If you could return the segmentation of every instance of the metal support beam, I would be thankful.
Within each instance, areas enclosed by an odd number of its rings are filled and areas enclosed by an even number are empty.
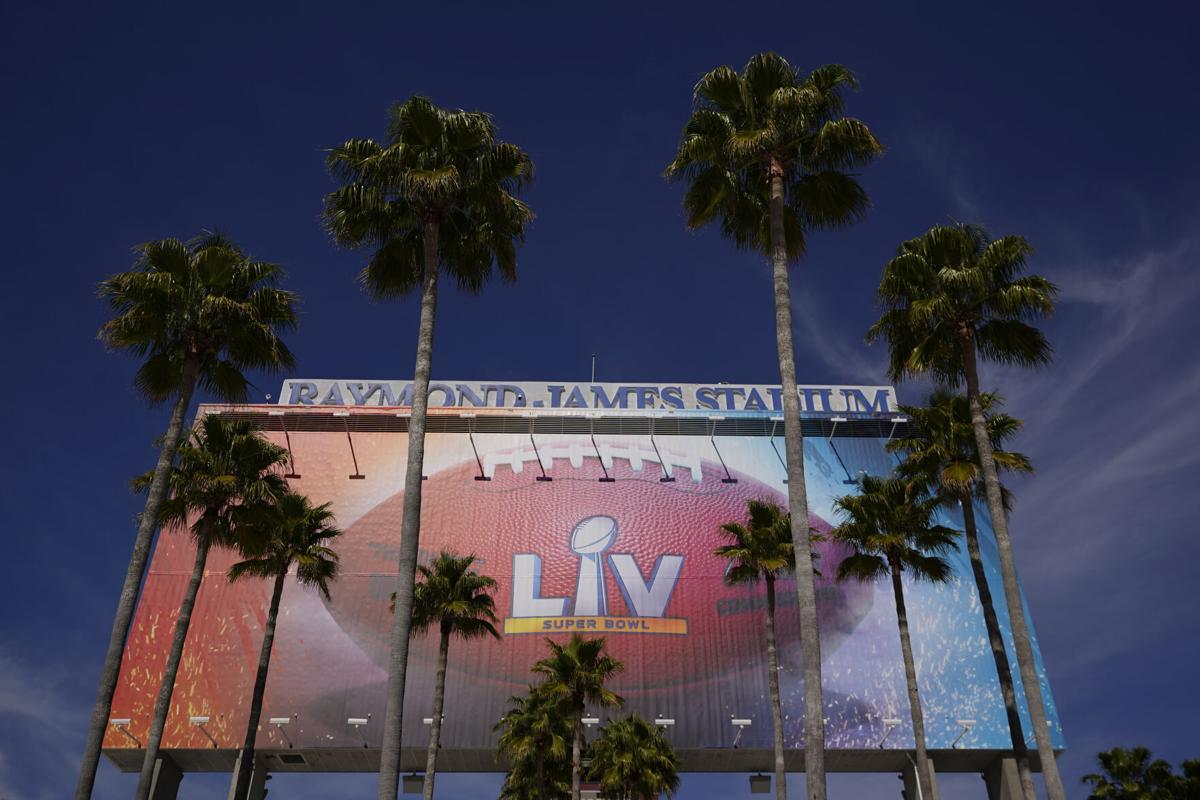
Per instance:
[[[165,755],[160,755],[156,760],[151,779],[149,794],[150,800],[176,800],[179,786],[183,778],[184,774],[170,757]]]
[[[984,770],[982,775],[987,791],[988,800],[1021,800],[1023,794],[1021,789],[1019,773],[1015,759],[1009,758],[1000,758],[995,761]]]
[[[904,797],[908,800],[940,800],[940,792],[937,782],[935,765],[932,759],[928,759],[930,773],[929,778],[933,794],[932,798],[923,798],[919,787],[915,765],[911,760],[905,765],[901,777],[904,787]]]

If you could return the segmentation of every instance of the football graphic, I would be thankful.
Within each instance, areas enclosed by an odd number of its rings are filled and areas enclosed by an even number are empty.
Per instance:
[[[515,692],[530,681],[529,667],[546,653],[545,638],[565,639],[572,631],[607,636],[612,654],[627,664],[616,688],[630,694],[701,683],[762,666],[765,588],[725,585],[726,562],[712,553],[722,543],[721,524],[745,519],[747,500],[764,500],[787,506],[786,493],[749,476],[726,472],[719,462],[660,445],[659,451],[629,443],[593,445],[589,438],[555,437],[554,443],[491,452],[429,475],[423,490],[420,554],[423,562],[443,549],[478,557],[478,570],[497,579],[496,603],[504,640],[456,643],[450,668],[470,675],[481,689]],[[386,666],[391,632],[390,596],[394,588],[403,495],[401,491],[375,506],[349,528],[339,542],[343,573],[327,606],[334,619],[378,666]],[[836,566],[847,553],[842,545],[823,540],[814,546],[822,576],[816,579],[823,654],[829,656],[871,608],[871,587],[835,582]],[[782,667],[798,666],[798,617],[791,578],[779,584],[777,620]],[[414,641],[414,663],[432,656],[432,650]],[[809,518],[814,533],[828,533],[829,523],[815,516]]]

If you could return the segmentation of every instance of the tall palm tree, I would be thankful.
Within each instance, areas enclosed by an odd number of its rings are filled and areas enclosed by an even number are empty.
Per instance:
[[[973,500],[980,491],[978,454],[971,423],[969,405],[965,396],[944,388],[935,390],[928,398],[926,406],[901,406],[901,410],[913,421],[914,435],[894,439],[887,444],[888,451],[904,454],[905,459],[896,469],[902,476],[937,488],[946,500],[961,507],[969,558],[982,610],[1008,720],[1011,741],[1025,800],[1037,800],[1010,665],[981,554]],[[1022,421],[997,411],[1002,401],[996,393],[983,393],[980,397],[997,468],[1030,474],[1034,467],[1025,455],[1004,450],[1004,444],[1020,430]]]
[[[1170,764],[1162,759],[1151,760],[1151,753],[1146,747],[1139,746],[1127,749],[1118,747],[1099,753],[1096,758],[1103,772],[1086,774],[1082,778],[1082,782],[1090,786],[1089,800],[1183,800],[1187,795],[1174,791],[1179,780],[1172,772]]]
[[[239,759],[239,770],[232,798],[246,800],[252,778],[255,740],[261,715],[279,608],[287,576],[294,566],[295,581],[301,585],[315,588],[329,599],[329,584],[336,579],[339,567],[337,554],[328,544],[341,535],[328,502],[315,507],[305,496],[285,490],[272,502],[261,503],[248,510],[249,532],[237,539],[244,558],[229,568],[229,581],[244,579],[265,579],[273,581],[271,598],[266,618],[244,740]]]
[[[163,502],[160,513],[163,528],[189,528],[196,550],[193,569],[180,604],[172,641],[155,705],[135,797],[139,800],[148,798],[164,729],[196,599],[201,585],[210,548],[233,545],[239,526],[239,517],[248,505],[269,501],[286,490],[284,479],[270,470],[287,462],[288,452],[257,435],[248,421],[226,421],[216,414],[205,417],[188,441],[179,448],[179,462],[167,480],[172,496]],[[141,489],[152,480],[152,475],[145,475],[134,482]]]
[[[623,664],[605,653],[606,642],[603,637],[587,639],[575,632],[565,646],[546,639],[552,654],[534,664],[532,671],[544,676],[544,691],[558,702],[571,717],[573,730],[571,769],[571,800],[579,800],[583,735],[583,720],[586,704],[590,702],[605,707],[615,707],[623,704],[623,699],[604,686],[608,680],[625,668]]]
[[[635,713],[606,724],[589,750],[592,761],[590,771],[593,778],[599,781],[603,796],[615,800],[650,800],[664,793],[671,797],[679,787],[679,761],[670,742],[658,727]]]
[[[952,576],[952,570],[942,555],[954,547],[957,531],[934,523],[933,518],[943,499],[929,494],[924,485],[897,477],[883,478],[866,475],[860,480],[861,494],[844,496],[835,500],[835,508],[842,520],[831,535],[853,548],[855,553],[840,562],[837,579],[871,582],[890,575],[893,588],[914,734],[918,779],[923,797],[934,798],[927,754],[923,716],[909,631],[902,578],[902,573],[907,572],[911,579],[944,582]]]
[[[557,800],[570,796],[569,742],[573,739],[574,727],[568,717],[561,713],[561,702],[546,691],[544,685],[531,686],[526,694],[509,698],[510,708],[493,729],[500,732],[498,749],[508,762],[510,768],[500,797],[524,800],[535,797],[539,800]]]
[[[795,570],[795,556],[791,533],[791,524],[786,511],[771,503],[751,499],[747,504],[748,517],[747,524],[732,522],[721,525],[721,530],[730,542],[715,549],[714,554],[729,561],[724,577],[728,585],[757,584],[761,579],[766,585],[766,630],[768,682],[773,722],[774,744],[775,792],[777,800],[786,800],[786,773],[784,759],[784,740],[775,628],[776,593],[775,584],[778,576]]]
[[[91,796],[125,644],[168,480],[168,475],[183,435],[184,420],[197,384],[227,402],[244,402],[249,384],[242,372],[251,369],[273,370],[294,367],[294,358],[278,335],[296,326],[296,295],[275,286],[283,271],[276,265],[253,260],[224,235],[205,233],[188,242],[167,238],[138,246],[134,269],[111,276],[100,284],[98,293],[114,314],[101,328],[98,336],[110,349],[125,351],[144,359],[133,384],[152,403],[172,401],[172,409],[137,528],[101,674],[76,790],[76,800],[88,800]]]
[[[694,88],[694,110],[683,131],[677,154],[665,172],[668,178],[688,182],[684,205],[689,227],[696,228],[718,220],[723,234],[740,247],[767,255],[772,264],[776,338],[785,426],[785,447],[793,541],[797,554],[797,585],[805,683],[805,758],[809,799],[825,800],[824,733],[820,650],[812,563],[808,550],[809,530],[800,412],[796,383],[788,265],[803,256],[809,231],[846,226],[863,217],[869,204],[867,195],[850,171],[871,162],[883,149],[864,122],[843,116],[844,92],[857,86],[851,71],[837,64],[820,67],[803,77],[780,55],[766,53],[753,56],[740,73],[725,65],[704,75]]]
[[[515,196],[531,179],[534,167],[528,155],[517,146],[497,140],[494,122],[486,113],[436,108],[427,98],[416,96],[391,108],[387,141],[382,144],[369,139],[352,139],[331,150],[326,163],[343,185],[325,198],[325,222],[337,245],[373,250],[359,280],[370,295],[378,299],[398,298],[419,290],[421,296],[398,563],[397,610],[394,619],[378,798],[395,800],[399,787],[403,703],[418,545],[426,418],[439,273],[444,271],[463,288],[478,293],[496,267],[504,280],[515,280],[516,244],[520,243],[533,212]]]
[[[475,572],[472,567],[477,559],[472,555],[462,556],[443,551],[430,565],[418,565],[419,578],[414,591],[412,630],[422,632],[436,627],[439,633],[439,646],[430,738],[423,787],[423,800],[432,800],[443,712],[449,643],[452,636],[468,639],[490,636],[499,639],[494,600],[491,593],[498,585],[493,578]]]
[[[1049,363],[1053,350],[1041,331],[1030,323],[1052,315],[1057,288],[1043,276],[1022,274],[1033,248],[1020,236],[1007,236],[992,240],[983,228],[973,225],[936,226],[921,236],[903,243],[896,257],[886,264],[877,297],[884,312],[868,333],[868,342],[883,337],[888,345],[892,380],[926,374],[951,385],[965,382],[972,423],[992,527],[996,539],[1006,604],[1011,623],[1015,651],[1049,799],[1064,800],[1066,796],[1050,739],[1043,696],[1016,571],[998,471],[982,405],[978,368],[979,357],[1002,364],[1035,367]]]

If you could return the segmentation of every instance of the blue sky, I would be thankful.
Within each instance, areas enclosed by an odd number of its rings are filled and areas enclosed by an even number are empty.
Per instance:
[[[601,380],[772,382],[776,377],[767,268],[711,233],[685,231],[676,188],[660,179],[689,108],[691,86],[704,71],[771,48],[804,68],[840,61],[858,72],[863,87],[848,108],[874,128],[888,153],[862,177],[875,205],[864,224],[815,237],[793,279],[799,373],[804,382],[880,381],[884,354],[862,344],[880,268],[900,241],[952,217],[1027,236],[1037,248],[1033,267],[1062,286],[1060,313],[1046,327],[1058,353],[1053,367],[1031,375],[988,369],[984,378],[1028,424],[1019,446],[1033,457],[1040,474],[1020,485],[1014,531],[1020,568],[1071,748],[1061,762],[1073,790],[1097,749],[1142,742],[1171,761],[1200,756],[1194,672],[1200,635],[1191,551],[1197,511],[1200,360],[1195,357],[1199,192],[1196,18],[1168,8],[1101,3],[1080,7],[877,4],[843,11],[831,4],[613,4],[601,11],[569,6],[344,4],[319,8],[292,4],[72,6],[7,2],[0,11],[3,275],[5,453],[0,466],[0,516],[8,527],[0,625],[0,798],[56,798],[69,793],[139,504],[126,480],[149,467],[166,412],[147,408],[131,389],[132,360],[104,353],[94,335],[105,314],[92,292],[98,279],[128,266],[136,242],[220,226],[259,257],[283,264],[305,301],[302,329],[290,340],[305,376],[410,376],[416,320],[415,303],[371,304],[353,282],[362,255],[335,251],[317,224],[323,194],[331,188],[321,151],[349,137],[381,135],[386,106],[419,91],[441,104],[491,111],[503,136],[531,152],[539,171],[528,200],[539,215],[520,254],[519,281],[475,297],[446,293],[439,309],[435,376],[582,380],[596,351]],[[273,783],[293,797],[372,797],[370,775]],[[846,797],[895,797],[895,776],[834,780]],[[700,798],[744,791],[741,777],[691,776],[683,796]],[[466,776],[439,783],[446,797],[494,797],[495,779]],[[183,798],[224,798],[225,779],[188,776]],[[133,780],[104,765],[97,797],[124,797]],[[946,778],[946,797],[980,796],[978,777]],[[919,401],[920,387],[901,386],[902,400]],[[277,379],[264,379],[260,393],[277,393]]]

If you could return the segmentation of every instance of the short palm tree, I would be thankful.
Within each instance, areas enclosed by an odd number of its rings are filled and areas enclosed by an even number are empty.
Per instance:
[[[1000,482],[982,405],[978,369],[979,358],[1003,364],[1033,367],[1048,364],[1053,350],[1041,331],[1030,323],[1052,314],[1057,288],[1043,276],[1023,274],[1032,246],[1018,235],[993,239],[979,225],[936,226],[921,236],[903,243],[897,255],[885,266],[877,297],[884,313],[868,332],[868,341],[885,338],[889,350],[891,379],[927,374],[949,385],[965,382],[984,489],[999,556],[999,563],[1021,680],[1025,693],[1049,800],[1065,800],[1066,795],[1053,753],[1042,693],[1016,571]]]
[[[179,451],[179,462],[169,477],[168,484],[172,494],[162,505],[160,516],[163,528],[189,528],[196,548],[193,569],[181,601],[171,644],[154,708],[141,771],[135,797],[139,800],[148,798],[164,729],[193,610],[204,574],[210,548],[233,545],[239,529],[239,520],[247,505],[269,501],[286,490],[285,481],[272,469],[285,463],[288,457],[286,450],[269,442],[254,432],[249,422],[226,420],[217,415],[207,415]],[[143,487],[153,479],[151,474],[135,480],[135,485]]]
[[[141,513],[101,673],[76,790],[76,800],[88,800],[92,792],[122,658],[171,467],[183,436],[184,420],[197,384],[225,401],[244,402],[249,384],[242,372],[251,369],[273,370],[293,367],[295,360],[278,335],[296,326],[296,295],[275,286],[283,271],[276,265],[253,260],[224,235],[206,233],[188,242],[168,238],[138,246],[134,269],[113,275],[101,283],[97,293],[109,306],[114,316],[100,328],[99,338],[111,349],[129,352],[144,360],[134,379],[135,387],[153,403],[172,401],[172,409]]]
[[[979,461],[966,397],[944,388],[936,390],[929,396],[926,406],[901,406],[901,410],[913,421],[913,435],[892,439],[886,447],[906,457],[896,470],[907,479],[922,481],[938,490],[948,502],[961,507],[968,553],[989,639],[1008,720],[1014,756],[1017,763],[1025,800],[1036,800],[1035,792],[1010,664],[981,555],[973,499],[981,492]],[[997,412],[1002,400],[994,393],[982,393],[981,399],[996,466],[1007,471],[1028,473],[1034,471],[1031,462],[1022,454],[1005,450],[1003,445],[1020,430],[1022,423],[1012,416]]]
[[[823,65],[802,78],[782,56],[767,52],[752,57],[740,74],[729,66],[718,67],[701,78],[694,88],[694,110],[684,129],[675,158],[665,171],[668,178],[688,182],[684,205],[689,227],[697,228],[716,221],[736,246],[766,255],[772,263],[776,339],[785,426],[785,447],[793,541],[797,550],[797,585],[805,683],[805,759],[810,799],[825,800],[824,735],[821,666],[813,571],[808,549],[809,529],[799,405],[796,383],[788,265],[802,257],[810,231],[847,226],[865,215],[869,198],[850,171],[872,162],[883,149],[864,122],[843,116],[845,90],[857,87],[853,76],[843,65]]]
[[[784,740],[775,628],[776,580],[783,574],[795,570],[795,555],[791,535],[791,524],[786,511],[771,503],[751,499],[747,504],[748,519],[746,524],[731,522],[720,526],[729,543],[716,548],[714,554],[728,561],[724,582],[731,585],[757,584],[761,579],[766,585],[766,633],[768,682],[773,722],[774,743],[775,791],[777,800],[786,800],[786,772],[784,760]]]
[[[591,758],[590,775],[599,782],[602,796],[616,800],[651,800],[665,793],[671,797],[679,787],[679,761],[670,742],[659,728],[635,713],[604,725],[599,736],[589,749]]]
[[[929,494],[924,485],[897,477],[883,478],[866,475],[860,481],[861,494],[844,496],[835,500],[835,508],[842,520],[831,536],[853,548],[854,553],[840,562],[837,579],[871,582],[890,575],[894,594],[915,742],[917,773],[922,795],[927,798],[934,797],[927,754],[923,716],[910,637],[901,573],[907,572],[911,579],[944,582],[952,576],[952,570],[942,555],[954,548],[957,531],[934,523],[934,516],[943,500]]]
[[[551,654],[534,665],[532,670],[544,677],[543,691],[556,700],[571,719],[573,731],[571,767],[571,800],[579,800],[583,738],[583,718],[587,702],[604,707],[615,707],[623,704],[623,699],[604,686],[610,679],[624,669],[623,663],[605,654],[605,638],[584,638],[575,632],[565,646],[547,639]]]
[[[247,511],[249,531],[237,539],[244,558],[229,569],[228,580],[255,579],[272,580],[272,589],[253,687],[246,733],[238,761],[239,769],[232,797],[243,800],[247,797],[252,777],[255,740],[261,715],[280,603],[287,576],[294,569],[295,581],[301,585],[316,588],[328,599],[330,595],[329,587],[338,575],[338,556],[329,544],[340,535],[329,503],[313,506],[305,496],[288,491],[281,494],[272,502],[261,503]]]
[[[329,152],[328,167],[343,185],[325,198],[325,222],[337,245],[373,251],[359,279],[369,294],[378,299],[398,298],[419,291],[421,300],[409,426],[409,438],[400,539],[399,572],[381,761],[379,798],[395,800],[399,789],[402,712],[418,546],[426,416],[439,274],[443,271],[465,289],[478,292],[496,268],[504,280],[515,280],[516,248],[533,213],[516,196],[532,177],[533,167],[529,155],[514,145],[497,140],[493,119],[485,113],[440,109],[423,97],[416,96],[391,108],[387,142],[351,139]]]
[[[1145,747],[1139,746],[1127,749],[1118,747],[1098,754],[1097,760],[1103,772],[1084,775],[1081,781],[1090,786],[1089,800],[1183,800],[1188,796],[1173,790],[1180,781],[1173,774],[1169,763],[1160,759],[1151,760],[1151,752]]]
[[[546,691],[543,685],[530,686],[527,694],[509,698],[510,708],[493,729],[500,732],[498,748],[510,766],[500,797],[516,800],[559,800],[570,796],[571,789],[569,753],[574,734],[574,727],[570,718],[562,713],[561,702]]]
[[[439,646],[430,738],[423,787],[423,800],[432,800],[443,712],[449,644],[452,637],[470,639],[488,636],[500,639],[492,594],[498,584],[494,579],[473,571],[475,557],[442,552],[430,565],[418,565],[418,581],[415,587],[412,628],[415,633],[437,628],[439,635]]]

